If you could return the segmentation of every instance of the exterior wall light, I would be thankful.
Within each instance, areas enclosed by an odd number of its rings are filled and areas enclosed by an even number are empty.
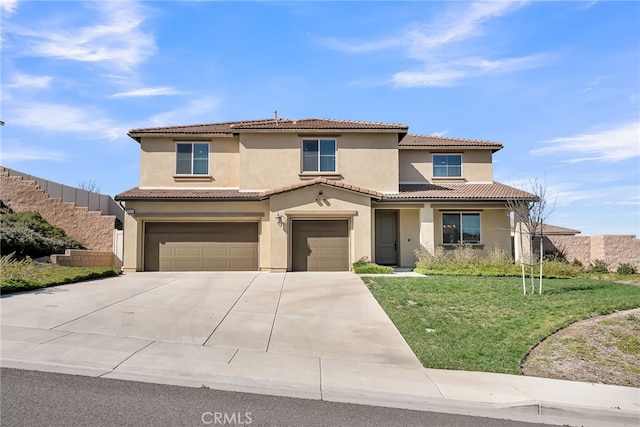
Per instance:
[[[281,225],[282,225],[283,221],[283,217],[280,213],[279,210],[276,214],[275,218],[278,224]]]

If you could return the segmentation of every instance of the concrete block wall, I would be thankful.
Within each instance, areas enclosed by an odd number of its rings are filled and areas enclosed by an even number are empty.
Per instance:
[[[640,268],[640,240],[632,235],[610,235],[588,236],[575,236],[552,235],[544,237],[544,251],[549,252],[558,251],[563,253],[568,261],[578,260],[586,267],[590,266],[592,261],[598,259],[602,259],[609,263],[609,269],[614,272],[620,264],[625,263],[633,264]]]
[[[592,240],[592,255],[594,251],[594,246],[599,245],[595,248],[598,254],[602,254],[601,258],[608,262],[610,270],[615,271],[620,264],[625,263],[635,264],[640,269],[640,240],[631,235],[604,235],[594,243]]]
[[[119,268],[119,261],[112,251],[93,251],[87,250],[67,249],[64,255],[60,254],[51,255],[51,263],[59,265],[73,267],[106,267]]]
[[[34,181],[24,179],[20,176],[10,176],[7,170],[3,168],[0,171],[0,199],[15,212],[36,211],[51,224],[63,229],[67,235],[80,242],[84,247],[94,250],[111,252],[113,248],[113,233],[116,217],[112,215],[103,215],[98,211],[91,211],[84,207],[76,207],[74,203],[64,202],[60,199],[52,198]]]

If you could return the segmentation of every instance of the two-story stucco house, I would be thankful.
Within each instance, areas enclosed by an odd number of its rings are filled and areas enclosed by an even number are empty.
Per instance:
[[[415,250],[422,245],[430,249],[440,245],[451,249],[463,243],[486,249],[496,246],[511,251],[508,200],[533,198],[531,194],[493,181],[492,154],[503,147],[500,143],[408,134],[406,125],[326,119],[296,119],[271,119],[130,130],[129,135],[141,145],[140,185],[115,197],[126,204],[124,271],[212,270],[265,270],[270,271],[349,270],[353,262],[365,257],[379,264],[403,266],[414,266]]]

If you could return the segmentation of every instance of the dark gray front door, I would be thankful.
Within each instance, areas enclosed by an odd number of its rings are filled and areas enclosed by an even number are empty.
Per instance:
[[[397,265],[397,212],[388,210],[376,210],[376,237],[375,241],[376,245],[376,254],[375,261],[377,264],[388,265]]]

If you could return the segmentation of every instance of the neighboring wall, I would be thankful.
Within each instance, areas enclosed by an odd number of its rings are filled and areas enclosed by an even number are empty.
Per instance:
[[[112,215],[104,215],[99,211],[91,211],[86,207],[76,207],[73,202],[64,202],[60,199],[49,197],[41,187],[34,181],[25,179],[21,176],[9,176],[8,169],[2,168],[0,172],[0,199],[15,212],[36,211],[51,224],[63,229],[67,235],[78,241],[88,249],[111,252],[113,248],[113,231],[115,227],[116,217]]]
[[[585,267],[589,266],[593,260],[602,259],[609,263],[609,267],[611,271],[615,271],[620,264],[625,263],[634,264],[640,268],[640,240],[631,235],[616,235],[582,236],[551,235],[549,236],[544,236],[544,251],[548,253],[557,252],[564,254],[566,259],[570,262],[577,260],[581,262]],[[539,247],[539,240],[534,243],[536,248]]]
[[[92,211],[99,211],[103,214],[108,215],[115,215],[120,221],[124,221],[124,211],[113,198],[107,195],[89,191],[69,186],[51,181],[5,167],[0,167],[3,175],[8,176],[22,177],[25,181],[35,181],[38,186],[43,189],[46,194],[55,199],[60,199],[64,202],[71,202],[78,207],[86,207]]]

